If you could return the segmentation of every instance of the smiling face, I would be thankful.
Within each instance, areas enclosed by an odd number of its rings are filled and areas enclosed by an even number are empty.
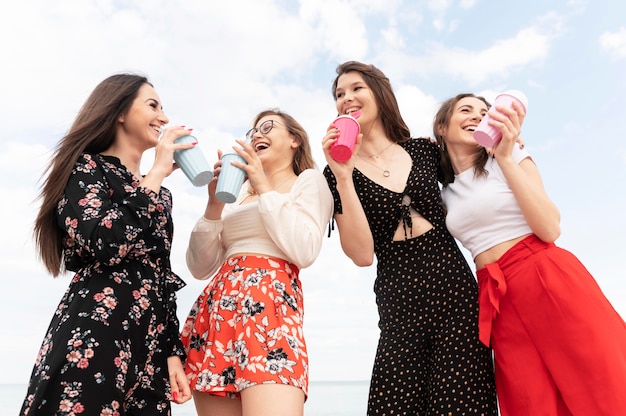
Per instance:
[[[295,152],[298,146],[298,142],[290,132],[286,126],[286,122],[281,116],[273,114],[269,114],[260,118],[257,122],[251,136],[251,145],[254,149],[265,167],[266,164],[277,162],[282,166],[286,162],[290,164],[293,160]]]
[[[335,92],[336,107],[339,114],[352,114],[360,110],[359,122],[361,125],[373,122],[378,116],[378,106],[374,95],[372,91],[366,83],[360,73],[355,71],[351,71],[343,74],[338,77]]]
[[[131,140],[132,144],[144,150],[151,148],[156,146],[161,132],[161,127],[169,122],[168,118],[163,111],[158,94],[150,84],[143,84],[140,88],[128,111],[119,118],[119,125],[118,136],[127,138]]]
[[[473,146],[478,145],[473,137],[473,132],[480,122],[488,110],[488,106],[482,99],[475,97],[463,97],[454,104],[451,110],[449,120],[441,125],[438,132],[438,136],[443,136],[448,147],[458,143],[470,144]]]

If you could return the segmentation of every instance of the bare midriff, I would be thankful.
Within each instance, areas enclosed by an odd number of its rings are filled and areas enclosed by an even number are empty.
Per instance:
[[[511,248],[520,241],[527,237],[530,233],[517,238],[500,243],[492,247],[476,256],[474,260],[477,270],[483,268],[486,264],[493,263],[497,261]]]
[[[403,240],[417,237],[427,232],[433,228],[433,225],[426,219],[415,211],[412,211],[411,214],[412,226],[412,230],[406,230],[406,237],[403,223],[401,220],[398,226],[393,237],[394,241],[401,241]]]

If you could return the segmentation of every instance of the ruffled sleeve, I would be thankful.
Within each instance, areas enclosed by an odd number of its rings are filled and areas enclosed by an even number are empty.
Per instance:
[[[167,321],[167,345],[169,353],[169,356],[179,356],[183,362],[186,358],[186,354],[180,335],[180,326],[177,314],[177,297],[176,292],[183,288],[186,285],[182,279],[172,271],[166,274],[166,279],[165,283],[166,287],[165,293],[166,299]]]
[[[191,233],[188,247],[186,253],[186,262],[189,270],[193,277],[200,280],[205,280],[211,277],[224,260],[225,254],[225,249],[222,243],[221,234],[223,228],[223,224],[222,220],[211,220],[201,217],[197,222]]]
[[[340,196],[337,190],[337,186],[336,179],[332,171],[328,165],[325,168],[323,173],[326,179],[327,183],[333,198],[333,209],[335,214],[342,214],[342,208]]]

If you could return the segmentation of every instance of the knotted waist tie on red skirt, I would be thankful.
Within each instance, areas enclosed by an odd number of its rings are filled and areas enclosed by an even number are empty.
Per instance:
[[[487,264],[476,272],[479,286],[479,339],[485,346],[490,346],[491,333],[493,323],[500,311],[500,304],[501,298],[507,293],[507,286],[505,274],[510,267],[517,267],[527,258],[532,254],[554,246],[554,243],[545,243],[534,235],[530,235],[513,246],[496,262]]]

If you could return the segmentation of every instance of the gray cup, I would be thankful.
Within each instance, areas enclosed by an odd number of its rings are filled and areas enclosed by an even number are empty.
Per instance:
[[[200,148],[197,145],[189,149],[174,151],[174,159],[191,182],[193,185],[198,187],[207,185],[213,177],[213,173],[209,165]],[[174,143],[190,143],[197,142],[196,138],[190,135],[186,135],[176,139]]]
[[[244,181],[246,174],[244,170],[231,164],[232,161],[237,161],[246,164],[245,159],[236,153],[222,154],[222,164],[217,183],[216,190],[216,197],[221,201],[225,203],[232,203],[236,201]]]

